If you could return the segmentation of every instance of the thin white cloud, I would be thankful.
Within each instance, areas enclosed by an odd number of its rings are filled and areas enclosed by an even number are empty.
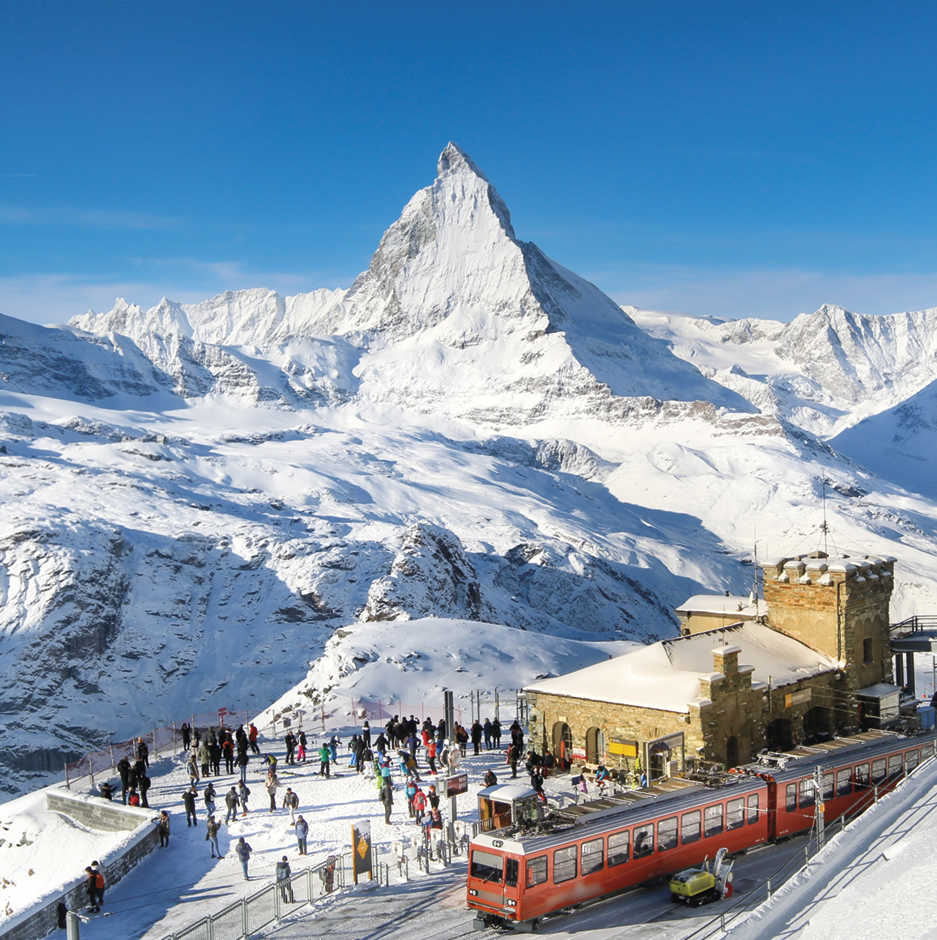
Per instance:
[[[694,316],[711,316],[723,319],[754,317],[789,321],[802,312],[813,312],[825,303],[836,304],[857,312],[876,315],[937,307],[937,273],[842,274],[792,269],[730,271],[678,266],[643,266],[633,269],[598,271],[586,276],[604,289],[619,303],[650,309],[685,312]]]
[[[66,206],[36,207],[0,205],[0,224],[42,227],[51,226],[63,226],[73,228],[111,229],[118,230],[160,230],[180,227],[186,224],[182,219],[146,213],[106,209],[84,209]]]

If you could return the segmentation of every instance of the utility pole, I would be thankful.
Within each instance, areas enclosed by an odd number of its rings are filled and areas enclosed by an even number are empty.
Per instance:
[[[815,820],[818,848],[822,847],[824,843],[825,813],[825,807],[823,789],[823,772],[821,766],[816,766],[814,773],[815,799]]]

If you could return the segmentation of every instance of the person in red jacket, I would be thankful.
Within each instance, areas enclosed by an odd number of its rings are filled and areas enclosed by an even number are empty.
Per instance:
[[[259,733],[253,722],[249,726],[248,738],[250,746],[252,752],[259,755],[260,751],[259,747],[257,743]]]

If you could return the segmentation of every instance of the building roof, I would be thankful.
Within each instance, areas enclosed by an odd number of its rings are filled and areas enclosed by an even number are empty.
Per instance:
[[[750,621],[723,628],[659,642],[566,675],[533,683],[526,687],[528,691],[677,712],[688,713],[691,704],[701,705],[708,701],[701,696],[701,680],[718,680],[721,676],[713,674],[713,651],[739,647],[739,671],[752,671],[753,685],[783,686],[839,668],[837,661],[797,640],[757,622]]]
[[[695,595],[675,609],[678,614],[696,613],[707,614],[722,614],[740,619],[753,618],[765,612],[765,604],[761,602],[761,610],[757,610],[757,603],[747,596],[723,595]]]

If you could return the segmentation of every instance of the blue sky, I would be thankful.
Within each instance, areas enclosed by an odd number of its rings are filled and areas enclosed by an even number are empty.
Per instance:
[[[787,319],[829,301],[872,314],[937,305],[934,154],[937,150],[937,5],[920,3],[414,3],[406,4],[158,2],[0,4],[0,83],[0,312],[42,322],[61,321],[88,308],[108,309],[117,294],[147,307],[164,295],[190,302],[226,289],[265,286],[286,293],[349,285],[412,193],[433,181],[437,155],[451,138],[483,168],[510,207],[517,233],[624,303],[726,317],[757,315]]]

